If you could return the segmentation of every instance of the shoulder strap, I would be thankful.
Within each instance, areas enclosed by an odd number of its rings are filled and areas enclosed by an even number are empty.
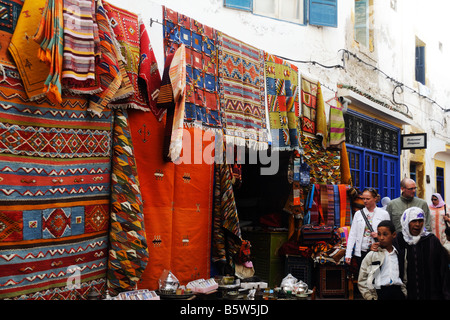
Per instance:
[[[360,212],[364,219],[367,226],[370,231],[370,232],[374,232],[374,231],[369,221],[368,220],[367,216],[365,214],[361,208]]]

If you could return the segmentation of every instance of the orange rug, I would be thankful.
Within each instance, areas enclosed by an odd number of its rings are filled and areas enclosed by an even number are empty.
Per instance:
[[[159,122],[152,113],[144,113],[134,110],[129,110],[129,118],[142,196],[144,204],[144,220],[148,244],[149,258],[148,264],[137,287],[153,290],[158,289],[158,280],[164,269],[171,270],[183,285],[192,280],[210,277],[210,257],[214,167],[210,164],[176,164],[164,161],[162,153],[166,118]],[[189,133],[201,133],[201,129],[189,128]],[[210,146],[210,142],[204,141],[202,150]],[[184,146],[189,146],[189,142],[184,141]],[[194,147],[193,141],[190,145]]]

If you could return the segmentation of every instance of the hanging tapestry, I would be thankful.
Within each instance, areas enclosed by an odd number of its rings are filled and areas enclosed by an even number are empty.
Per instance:
[[[238,40],[218,31],[219,79],[219,89],[223,115],[224,131],[227,144],[242,146],[247,146],[252,149],[257,150],[264,150],[268,148],[268,134],[266,124],[265,95],[264,80],[264,52],[239,40]]]
[[[302,133],[311,137],[315,137],[316,133],[316,127],[317,99],[317,92],[318,88],[316,80],[312,80],[303,75],[301,77],[301,94],[302,116],[301,120],[302,122]]]
[[[213,217],[213,231],[212,261],[220,267],[224,267],[225,264],[234,265],[234,259],[239,252],[242,243],[241,232],[232,183],[232,179],[231,170],[228,164],[215,164],[214,206]]]
[[[100,42],[98,34],[98,28],[96,20],[96,1],[74,0],[63,0],[63,54],[62,71],[61,75],[62,79],[62,87],[67,89],[74,93],[85,94],[93,94],[101,91],[99,79],[96,74],[96,70],[95,63],[100,54],[99,46]]]
[[[269,112],[270,130],[272,137],[272,150],[297,150],[301,151],[301,144],[299,136],[299,123],[298,119],[299,115],[298,84],[298,67],[274,55],[265,53],[266,82],[267,90],[267,100]]]
[[[340,154],[339,150],[323,149],[318,139],[309,137],[302,135],[302,144],[306,161],[311,168],[311,183],[328,184],[339,184],[341,176],[340,167]]]
[[[148,105],[159,122],[162,119],[166,113],[166,109],[160,109],[156,107],[161,85],[161,78],[158,66],[152,45],[151,45],[148,33],[143,22],[141,20],[140,27],[140,53],[139,74],[138,83],[142,91],[148,102]]]
[[[341,183],[343,184],[352,185],[352,179],[349,160],[345,141],[342,144],[340,152],[340,165]]]
[[[321,88],[320,82],[317,82],[317,91],[316,104],[317,108],[316,115],[316,135],[320,142],[321,142],[322,148],[326,149],[328,144],[328,131],[324,100]]]
[[[222,121],[220,111],[220,103],[218,93],[218,73],[217,69],[216,30],[212,28],[202,24],[195,20],[163,6],[163,19],[165,57],[174,52],[183,43],[186,47],[186,71],[187,75],[186,84],[186,96],[184,125],[190,127],[194,126],[206,130],[213,130],[219,132],[222,128]]]
[[[152,290],[158,289],[158,280],[164,269],[171,270],[183,285],[198,278],[210,278],[211,248],[211,231],[213,204],[213,193],[214,165],[202,162],[197,164],[191,159],[191,165],[188,161],[176,165],[172,162],[166,162],[163,158],[163,148],[166,117],[160,123],[155,117],[148,113],[143,114],[137,110],[128,110],[132,137],[143,202],[145,229],[149,250],[149,261],[138,284],[138,288],[146,288]],[[184,138],[182,156],[183,160],[188,148],[194,156],[196,141]],[[188,128],[189,137],[201,136],[202,130],[195,128]],[[205,139],[199,152],[201,156],[208,146]]]
[[[38,103],[27,102],[27,95],[15,79],[7,79],[0,84],[1,100],[6,103],[0,103],[0,213],[0,298],[13,298],[23,296],[28,299],[56,299],[71,296],[85,297],[92,284],[104,291],[108,242],[110,159],[110,111],[101,118],[91,118],[87,111],[87,101],[76,97],[64,97],[62,106],[54,107],[44,100]],[[6,98],[3,89],[13,83],[18,94],[12,98]],[[66,286],[70,277],[80,281],[80,290],[71,290]],[[17,71],[10,69],[8,74],[18,76]]]
[[[115,108],[132,108],[144,111],[151,111],[160,119],[163,115],[163,111],[155,109],[157,96],[160,84],[156,79],[160,77],[153,51],[144,24],[139,20],[138,15],[117,7],[105,1],[103,4],[107,14],[113,34],[119,45],[123,58],[125,72],[129,79],[133,94],[123,100],[124,93],[117,94],[110,103],[110,107]],[[148,74],[149,69],[153,72]]]
[[[73,95],[64,95],[61,104],[53,105],[45,97],[33,101],[29,100],[14,62],[7,52],[10,40],[14,32],[16,20],[19,16],[21,1],[2,1],[3,17],[8,24],[1,23],[0,31],[2,47],[0,53],[3,75],[0,81],[0,299],[85,299],[92,289],[101,294],[105,293],[108,246],[111,159],[111,129],[112,119],[110,110],[106,109],[101,117],[92,117],[87,110],[87,99]],[[20,30],[26,29],[21,25]]]
[[[101,0],[96,1],[97,6],[96,19],[97,19],[101,56],[98,63],[96,65],[96,71],[102,91],[89,97],[89,111],[97,115],[101,115],[101,113],[117,92],[122,82],[122,76],[120,69],[117,49],[113,41],[109,23],[103,4]]]
[[[23,8],[18,19],[17,25],[8,48],[13,58],[21,77],[23,85],[29,99],[33,101],[46,95],[43,91],[44,87],[44,83],[49,73],[49,67],[38,58],[39,45],[31,38],[36,31],[36,27],[41,19],[41,13],[39,9],[45,6],[46,0],[25,0]]]
[[[48,65],[50,70],[48,75],[44,84],[44,91],[49,99],[54,103],[62,103],[62,76],[63,54],[64,49],[63,44],[63,35],[64,29],[63,22],[63,0],[47,0],[40,22],[35,35],[34,34],[34,39],[40,46],[38,53],[38,56],[40,60]]]
[[[114,115],[113,148],[112,166],[111,197],[110,244],[107,276],[108,280],[108,289],[114,296],[121,292],[135,289],[148,262],[148,250],[143,217],[143,205],[131,136],[126,110],[116,109]]]
[[[340,203],[340,226],[342,227],[351,225],[351,208],[350,197],[347,195],[348,185],[342,184],[338,184],[339,195]]]
[[[336,95],[335,97],[328,102],[330,108],[329,117],[329,146],[337,147],[340,146],[342,142],[345,142],[345,123],[343,115],[342,105]]]
[[[169,149],[167,156],[175,163],[179,158],[181,153],[183,140],[183,128],[185,113],[186,91],[186,58],[185,45],[181,43],[181,45],[174,54],[169,71],[169,76],[171,85],[173,92],[174,106],[173,115],[166,120],[173,122],[166,125],[171,128],[171,135]]]

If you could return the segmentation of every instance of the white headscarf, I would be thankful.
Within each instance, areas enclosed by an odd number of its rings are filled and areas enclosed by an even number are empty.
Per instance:
[[[406,242],[411,245],[415,245],[420,240],[421,236],[427,235],[428,233],[424,227],[422,228],[421,233],[417,236],[412,236],[410,233],[409,228],[409,224],[411,221],[420,219],[425,220],[425,216],[424,211],[420,208],[416,207],[413,207],[406,209],[402,215],[401,219],[402,231],[403,236]]]
[[[381,204],[383,209],[386,210],[386,208],[388,204],[391,200],[389,197],[383,197],[381,200]]]

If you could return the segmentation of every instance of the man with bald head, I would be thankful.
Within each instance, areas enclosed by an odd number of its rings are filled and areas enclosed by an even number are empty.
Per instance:
[[[389,214],[392,222],[394,223],[397,233],[401,231],[402,229],[400,218],[405,210],[412,207],[419,207],[424,211],[425,215],[425,227],[427,231],[431,232],[430,216],[430,212],[429,207],[426,201],[415,196],[416,190],[417,190],[416,183],[413,179],[408,178],[404,178],[400,183],[401,191],[401,197],[391,200],[385,209]]]

